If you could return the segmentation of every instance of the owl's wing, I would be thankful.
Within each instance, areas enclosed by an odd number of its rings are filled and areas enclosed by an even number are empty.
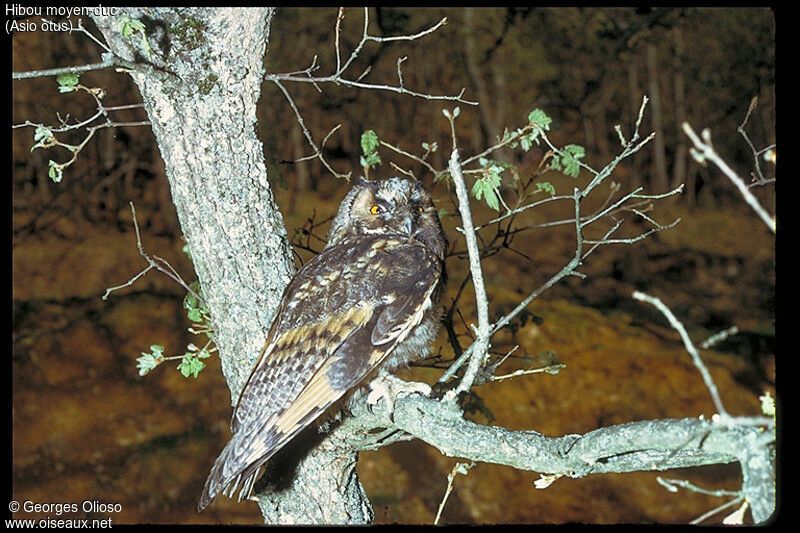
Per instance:
[[[201,510],[222,490],[229,486],[232,493],[239,481],[244,481],[240,494],[250,491],[261,466],[290,439],[313,421],[379,365],[422,319],[424,312],[431,307],[431,295],[438,284],[442,269],[441,261],[424,247],[382,238],[367,239],[355,246],[329,248],[318,255],[301,270],[287,287],[265,348],[242,393],[233,418],[234,435],[213,466],[199,504]]]

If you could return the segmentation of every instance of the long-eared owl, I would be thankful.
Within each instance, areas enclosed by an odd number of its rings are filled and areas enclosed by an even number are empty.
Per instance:
[[[262,466],[297,433],[311,424],[346,395],[370,382],[379,372],[387,372],[428,353],[439,327],[438,303],[444,287],[446,238],[430,195],[420,183],[397,177],[378,181],[359,180],[343,200],[332,224],[325,249],[302,267],[286,287],[261,354],[239,398],[231,423],[233,436],[214,463],[198,505],[201,511],[221,492],[228,490],[230,496],[241,482],[240,497],[249,495]]]

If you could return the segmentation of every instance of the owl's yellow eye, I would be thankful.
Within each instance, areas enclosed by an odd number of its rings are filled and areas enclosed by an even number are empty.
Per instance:
[[[370,209],[370,213],[373,215],[377,215],[384,212],[386,210],[385,209],[382,205],[378,204],[374,204]]]
[[[422,213],[424,212],[424,208],[422,206],[418,206],[417,209],[418,213]]]

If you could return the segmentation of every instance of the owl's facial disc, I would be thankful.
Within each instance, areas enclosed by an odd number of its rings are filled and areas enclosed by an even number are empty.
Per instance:
[[[362,235],[402,235],[408,238],[422,242],[442,258],[447,243],[436,210],[430,196],[421,183],[403,178],[395,177],[384,180],[371,181],[363,179],[352,189],[341,205],[330,231],[326,248],[340,244],[346,237]]]
[[[425,210],[420,203],[422,199],[413,184],[407,180],[391,179],[379,183],[377,187],[370,189],[371,196],[369,212],[372,216],[372,220],[368,220],[363,230],[369,233],[396,233],[411,237],[419,225],[418,217]]]

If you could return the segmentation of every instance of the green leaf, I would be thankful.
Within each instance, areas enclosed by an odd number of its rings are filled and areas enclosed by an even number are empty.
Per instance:
[[[163,356],[164,348],[165,350],[164,346],[155,344],[150,346],[150,350],[154,355],[159,357]]]
[[[184,377],[194,376],[192,377],[197,378],[199,372],[205,368],[205,363],[196,356],[190,353],[186,353],[177,368]]]
[[[487,205],[496,211],[499,211],[499,199],[494,189],[487,189],[484,194]]]
[[[540,127],[545,130],[549,130],[550,125],[552,120],[545,112],[537,108],[530,112],[528,116],[528,120],[530,124],[534,124]]]
[[[544,191],[551,195],[551,196],[555,196],[556,192],[554,187],[551,183],[547,182],[537,182],[536,185],[537,191]]]
[[[137,367],[139,370],[139,375],[144,376],[164,361],[163,355],[164,347],[160,345],[151,345],[150,347],[151,353],[141,352],[142,357],[137,358]]]
[[[152,59],[152,50],[145,32],[145,25],[139,20],[133,19],[128,15],[123,15],[118,18],[120,34],[126,39],[130,39],[137,33],[141,33],[142,47],[148,56],[148,57]]]
[[[368,130],[361,134],[360,142],[362,150],[365,155],[368,155],[376,151],[379,146],[379,139],[376,133],[372,130]]]
[[[79,79],[79,75],[74,73],[66,73],[58,76],[56,80],[59,85],[74,86],[78,85]]]
[[[381,164],[382,162],[377,150],[380,144],[377,134],[372,130],[368,130],[361,134],[360,144],[364,155],[360,157],[360,165],[367,168]]]
[[[501,184],[502,180],[498,174],[489,172],[480,178],[476,180],[471,190],[472,196],[478,200],[482,199],[494,210],[499,211],[499,199],[496,192],[496,188]]]
[[[770,395],[768,390],[764,395],[760,396],[762,413],[766,416],[776,417],[775,398]]]
[[[565,146],[562,150],[554,154],[550,164],[550,168],[560,171],[566,175],[574,178],[578,176],[580,168],[579,160],[585,156],[585,148],[579,145],[570,144]]]
[[[48,176],[55,182],[57,183],[61,181],[63,176],[63,171],[62,167],[53,160],[49,160],[48,164],[49,164]]]
[[[40,125],[36,127],[34,134],[34,141],[39,142],[41,141],[48,142],[53,139],[53,135],[50,129],[44,126]]]
[[[130,39],[132,35],[139,31],[144,32],[145,26],[141,21],[133,19],[128,15],[122,15],[119,19],[119,26],[121,35],[125,38]]]
[[[56,80],[59,86],[58,88],[59,92],[64,93],[75,91],[77,86],[79,82],[79,75],[71,73],[67,73],[58,76]]]
[[[203,322],[208,312],[207,308],[193,293],[187,293],[183,301],[183,305],[187,312],[188,318],[194,322]],[[199,284],[195,282],[190,285],[195,291],[199,291]]]
[[[143,353],[142,357],[137,358],[137,367],[139,370],[139,375],[144,376],[160,364],[160,360],[151,354],[145,354]]]

